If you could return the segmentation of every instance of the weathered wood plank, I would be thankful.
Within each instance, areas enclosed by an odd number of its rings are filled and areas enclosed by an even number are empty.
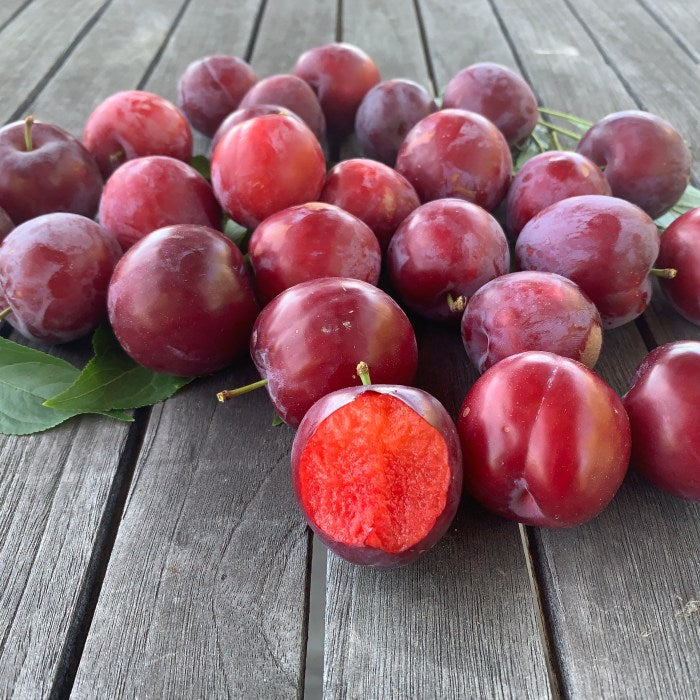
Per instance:
[[[36,0],[17,16],[15,20],[0,33],[0,54],[5,68],[0,86],[0,124],[8,121],[24,101],[28,99],[50,70],[59,62],[69,46],[95,17],[106,4],[105,0],[88,0],[72,5],[69,11],[65,4],[46,0]]]
[[[1,32],[5,25],[9,25],[12,21],[15,18],[30,4],[31,0],[5,0],[0,7],[0,30]]]
[[[543,593],[558,654],[565,694],[577,697],[627,697],[650,694],[656,697],[680,697],[693,695],[698,683],[697,651],[700,647],[700,634],[692,616],[682,612],[689,600],[700,598],[700,533],[698,529],[699,506],[673,499],[655,490],[631,473],[610,507],[592,523],[570,531],[532,530]],[[615,72],[620,66],[603,57],[568,6],[558,0],[544,0],[537,11],[549,19],[546,23],[533,23],[521,3],[511,0],[494,1],[528,74],[545,104],[593,119],[612,111],[636,106]],[[626,390],[638,359],[644,350],[626,326],[606,334],[599,371],[619,394]],[[637,56],[637,74],[648,70],[651,80],[668,46],[657,37],[658,43],[644,43],[645,56]],[[629,23],[618,37],[618,53],[635,55],[639,32]],[[645,97],[654,93],[640,82],[638,88]]]
[[[538,611],[532,592],[517,526],[489,515],[468,499],[462,505],[456,521],[439,545],[413,565],[386,572],[355,567],[332,555],[328,558],[324,697],[549,697],[545,656],[538,627]],[[416,45],[401,38],[417,34],[416,20],[408,4],[399,8],[383,3],[353,3],[346,8],[343,40],[358,44],[370,53],[393,57],[386,62],[392,72],[404,65],[400,74],[417,80],[428,71],[416,65]],[[454,417],[476,375],[465,354],[457,328],[447,328],[415,319],[419,345],[419,371],[417,385],[436,395]],[[456,34],[453,27],[448,35],[440,34],[443,67],[450,75],[466,64],[459,47],[470,44],[471,34]],[[434,27],[439,18],[424,6],[427,27]],[[361,18],[386,17],[381,21],[347,19],[357,12]],[[430,53],[439,39],[428,31]],[[461,26],[460,19],[447,12],[454,26]],[[397,25],[390,33],[386,24],[393,22]],[[436,14],[445,11],[435,3]],[[388,70],[383,77],[394,77]]]
[[[73,690],[76,697],[112,694],[177,697],[223,696],[288,697],[301,694],[306,637],[309,533],[295,506],[289,475],[289,454],[293,432],[285,427],[271,428],[272,408],[264,391],[220,407],[213,394],[224,385],[246,384],[256,376],[248,360],[225,372],[198,382],[154,411]],[[226,12],[213,1],[208,10],[200,3],[191,18],[189,8],[146,87],[167,96],[181,70],[193,57],[224,49],[243,55],[258,5]],[[268,6],[262,18],[261,33],[286,27],[295,8],[277,2]],[[306,33],[295,35],[284,49],[296,53],[327,34],[323,27],[306,27]],[[333,38],[334,19],[330,17],[327,36]],[[257,70],[257,45],[251,62]]]
[[[637,0],[644,8],[679,44],[696,62],[700,64],[700,15],[693,3],[677,2],[655,2],[648,0]]]

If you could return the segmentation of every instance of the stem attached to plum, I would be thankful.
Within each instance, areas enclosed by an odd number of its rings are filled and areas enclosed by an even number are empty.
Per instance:
[[[224,402],[228,400],[265,386],[268,384],[268,379],[262,379],[247,385],[233,389],[221,391],[217,393],[217,398],[220,402]]]
[[[25,119],[24,126],[24,136],[26,151],[30,153],[33,149],[32,134],[31,136],[32,127],[34,123],[34,118],[32,115],[28,115]]]
[[[123,158],[125,154],[123,150],[122,149],[118,149],[118,150],[111,154],[110,153],[109,159],[110,163],[115,164],[116,164]]]
[[[542,120],[538,120],[538,124],[545,127],[552,132],[556,132],[561,134],[575,141],[580,141],[581,135],[559,126]]]
[[[363,386],[369,386],[371,383],[368,366],[366,362],[362,361],[358,363],[356,369],[357,373],[362,382]]]
[[[571,123],[582,127],[589,128],[593,125],[593,122],[563,112],[542,107],[537,110],[543,114],[560,118],[570,122]]]
[[[0,322],[4,321],[12,312],[12,308],[8,307],[0,311]]]
[[[454,313],[460,313],[464,311],[466,305],[466,301],[464,295],[460,295],[455,298],[448,291],[447,296],[447,304],[450,311]]]
[[[674,279],[677,275],[677,270],[673,268],[667,268],[661,269],[657,268],[653,268],[652,268],[649,273],[660,278],[667,279]]]

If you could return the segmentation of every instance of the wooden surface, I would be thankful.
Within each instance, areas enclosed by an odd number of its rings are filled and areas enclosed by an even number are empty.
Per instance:
[[[309,594],[312,539],[295,506],[288,479],[291,428],[271,428],[272,408],[264,392],[221,407],[213,399],[217,389],[255,379],[253,367],[245,360],[218,375],[195,382],[170,401],[140,414],[132,426],[93,417],[83,417],[39,436],[0,439],[0,697],[297,697],[303,695],[309,610],[320,603]],[[700,506],[663,495],[631,473],[613,503],[597,520],[570,531],[527,529],[493,517],[467,498],[446,538],[413,566],[382,572],[357,568],[329,555],[325,595],[324,698],[480,697],[497,698],[698,697],[700,677]],[[182,0],[6,1],[0,7],[0,116],[6,122],[30,111],[79,135],[86,117],[99,101],[115,91],[138,87],[175,99],[177,79],[189,62],[207,53],[229,52],[249,59],[260,77],[289,70],[303,49],[335,39],[356,43],[375,57],[384,77],[409,77],[439,91],[458,69],[478,60],[499,61],[522,72],[543,104],[593,120],[618,109],[644,108],[662,115],[678,127],[692,149],[697,177],[700,152],[698,121],[700,18],[691,3],[620,0],[613,13],[604,0],[445,0],[311,2]],[[622,395],[635,367],[650,347],[677,338],[700,338],[700,330],[674,313],[659,295],[641,320],[606,334],[598,371]],[[433,392],[454,416],[475,375],[454,332],[417,320],[420,355],[419,385]],[[87,357],[78,343],[64,351],[74,360]],[[208,142],[198,135],[195,149],[204,153]]]

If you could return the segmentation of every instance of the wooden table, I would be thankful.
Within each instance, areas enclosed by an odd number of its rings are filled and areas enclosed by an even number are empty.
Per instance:
[[[288,471],[292,429],[271,427],[272,408],[264,392],[219,406],[214,391],[257,378],[249,362],[194,383],[166,403],[138,412],[131,426],[90,415],[40,435],[2,438],[0,482],[0,696],[288,698],[303,694],[308,633],[317,640],[325,601],[324,697],[698,698],[700,692],[700,506],[665,496],[631,473],[611,506],[590,524],[566,532],[525,528],[491,516],[467,498],[450,532],[437,547],[412,566],[393,571],[364,570],[329,556],[325,583],[310,585],[311,565],[323,571],[324,560],[294,504]],[[375,57],[384,77],[409,77],[438,90],[459,69],[480,59],[514,66],[532,84],[542,104],[592,119],[620,109],[643,108],[668,118],[690,143],[696,167],[700,160],[699,112],[700,10],[694,1],[609,0],[386,0],[306,1],[258,0],[4,0],[0,6],[0,114],[4,123],[31,113],[80,135],[87,115],[103,98],[118,90],[138,87],[175,99],[178,76],[191,60],[212,53],[230,53],[248,58],[260,76],[289,70],[302,49],[339,38],[359,45]],[[680,319],[659,296],[641,320],[606,334],[599,372],[620,394],[625,392],[635,368],[650,347],[678,338],[700,338],[700,329]],[[454,415],[475,376],[455,331],[418,322],[420,361],[418,384],[437,395]],[[73,344],[61,353],[77,362],[86,358],[83,346]],[[307,697],[319,695],[312,653]]]

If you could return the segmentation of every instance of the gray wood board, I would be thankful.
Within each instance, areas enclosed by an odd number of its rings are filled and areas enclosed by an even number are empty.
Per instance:
[[[3,78],[0,84],[0,123],[5,123],[41,84],[49,72],[59,64],[71,43],[78,39],[80,34],[104,4],[106,0],[85,0],[75,4],[69,9],[62,3],[51,0],[35,0],[0,33],[0,54],[3,60]]]
[[[537,603],[533,597],[517,526],[489,515],[466,498],[456,520],[441,542],[414,564],[390,572],[362,569],[331,555],[328,562],[326,612],[325,697],[548,697],[547,664],[539,632]],[[359,45],[369,53],[385,57],[384,80],[399,75],[424,81],[427,70],[416,63],[418,29],[417,20],[410,3],[396,7],[389,3],[354,3],[346,8],[343,40]],[[419,341],[419,372],[416,384],[436,396],[455,417],[467,390],[477,376],[464,351],[458,329],[413,319]],[[439,36],[442,48],[469,42],[469,35],[455,36],[456,21],[447,35]],[[455,72],[463,63],[456,51],[447,70]],[[361,23],[347,16],[356,14],[367,19]],[[428,41],[431,54],[436,40],[429,34]]]
[[[76,697],[115,694],[179,697],[220,696],[290,697],[301,693],[306,639],[307,599],[310,536],[294,502],[289,471],[292,431],[285,427],[271,428],[273,409],[264,390],[222,406],[214,400],[217,389],[245,384],[257,377],[248,360],[226,372],[198,381],[153,413],[73,691]],[[226,15],[214,1],[207,7],[189,7],[145,88],[167,95],[197,46],[197,56],[225,50],[242,56],[257,13],[256,4]],[[285,51],[298,55],[305,47],[333,37],[334,18],[329,15],[327,28],[311,26],[289,38]],[[270,2],[262,16],[259,37],[284,31],[295,8]],[[259,47],[256,43],[251,61],[256,70]]]
[[[700,641],[697,620],[687,602],[700,598],[700,534],[698,530],[699,506],[667,497],[631,473],[610,507],[593,522],[571,531],[532,530],[538,570],[559,660],[565,693],[574,697],[691,696],[697,691]],[[536,24],[516,0],[496,0],[495,4],[530,79],[546,104],[593,119],[611,111],[634,107],[634,102],[615,73],[621,68],[609,57],[605,60],[568,6],[557,0],[545,0],[538,9],[549,22]],[[645,352],[629,325],[606,334],[599,371],[619,394],[626,390],[637,362]],[[662,40],[645,44],[645,56],[636,71],[648,70],[651,81],[656,66],[663,64],[667,46]],[[640,35],[634,25],[628,25],[624,34],[618,35],[620,54],[630,51]],[[637,89],[645,96],[653,94],[640,82]]]
[[[31,0],[5,0],[0,7],[0,28],[3,28],[5,24],[9,25],[31,2]]]
[[[700,15],[697,4],[692,2],[660,2],[652,0],[637,0],[645,9],[679,44],[696,62],[700,64]]]

